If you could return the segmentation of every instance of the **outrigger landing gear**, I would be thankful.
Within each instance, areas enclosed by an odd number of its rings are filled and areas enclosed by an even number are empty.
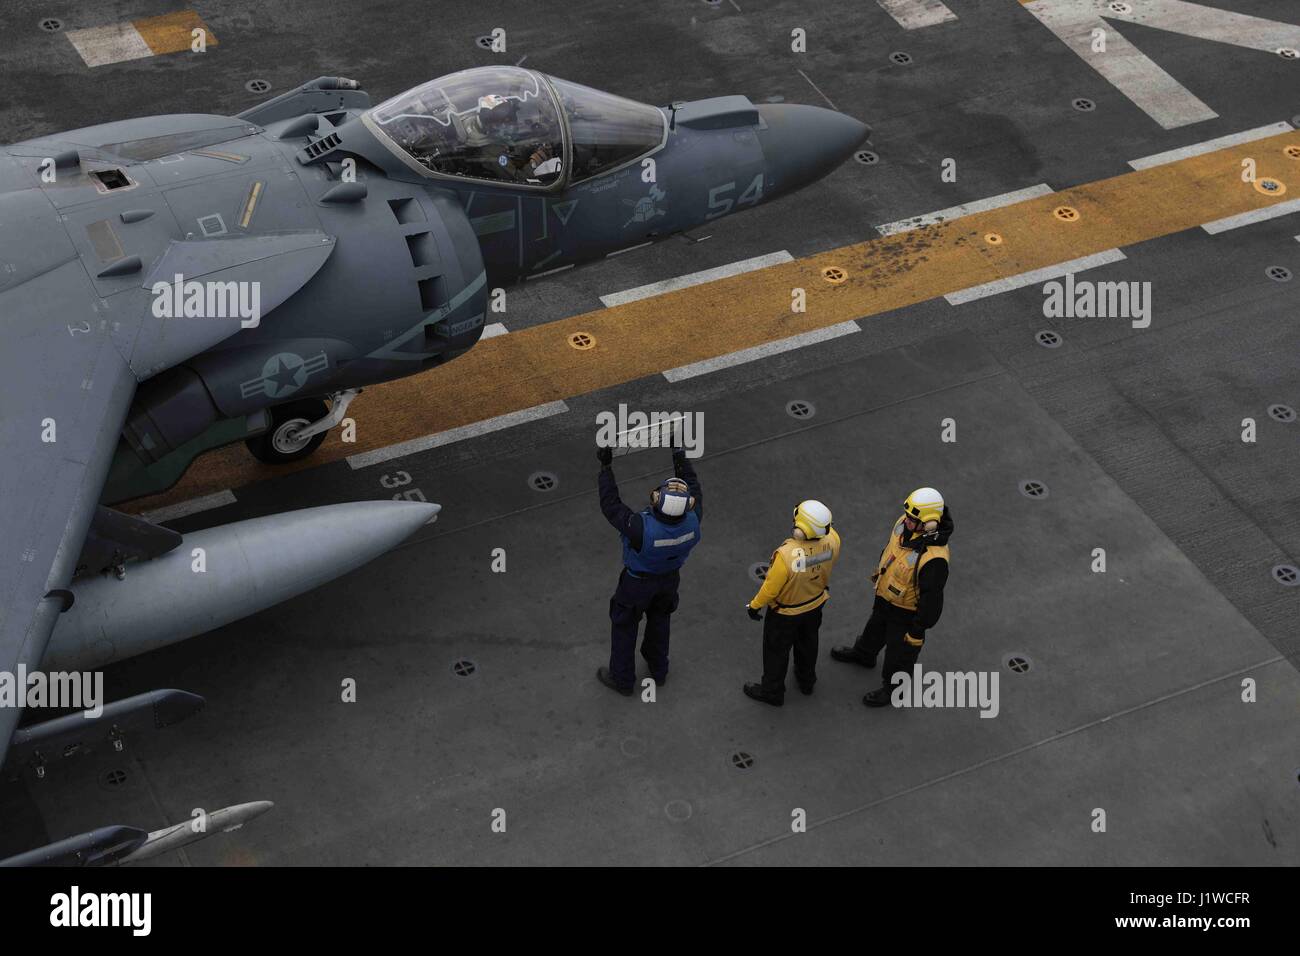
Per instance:
[[[360,390],[351,389],[333,394],[330,405],[319,399],[306,399],[269,408],[272,426],[263,433],[245,440],[246,447],[260,461],[271,464],[280,464],[300,460],[312,454],[323,442],[328,431],[342,421],[348,407]]]

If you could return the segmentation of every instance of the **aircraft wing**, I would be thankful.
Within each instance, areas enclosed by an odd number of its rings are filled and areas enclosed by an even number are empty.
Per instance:
[[[0,277],[0,475],[0,670],[38,669],[65,596],[53,593],[68,588],[137,383],[136,377],[114,343],[112,322],[99,313],[99,301],[78,258],[71,256],[62,265],[4,288]],[[0,760],[20,717],[20,707],[0,706]]]

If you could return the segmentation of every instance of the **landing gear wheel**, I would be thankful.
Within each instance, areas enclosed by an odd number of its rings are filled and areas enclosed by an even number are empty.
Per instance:
[[[327,432],[322,432],[304,440],[294,438],[295,432],[326,416],[329,412],[328,404],[318,399],[308,399],[271,407],[270,412],[272,425],[265,433],[245,440],[246,446],[255,458],[269,464],[281,464],[300,460],[312,454],[324,442]]]

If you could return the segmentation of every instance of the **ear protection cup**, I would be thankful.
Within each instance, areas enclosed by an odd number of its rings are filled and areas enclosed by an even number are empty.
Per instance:
[[[926,522],[923,527],[923,530],[927,533],[937,530],[938,522],[934,520]]]

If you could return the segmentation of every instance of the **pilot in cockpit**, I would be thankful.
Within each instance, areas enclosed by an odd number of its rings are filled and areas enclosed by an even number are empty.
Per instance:
[[[497,167],[483,171],[499,178],[535,183],[548,181],[560,172],[560,161],[557,144],[550,141],[552,137],[540,117],[531,115],[536,111],[527,107],[521,111],[519,100],[498,94],[489,94],[479,98],[477,109],[463,118],[465,146],[477,154],[482,164]]]
[[[561,179],[564,149],[563,126],[553,100],[533,76],[522,70],[480,68],[435,81],[375,108],[370,115],[380,130],[417,163],[436,174],[522,185],[547,186]]]

